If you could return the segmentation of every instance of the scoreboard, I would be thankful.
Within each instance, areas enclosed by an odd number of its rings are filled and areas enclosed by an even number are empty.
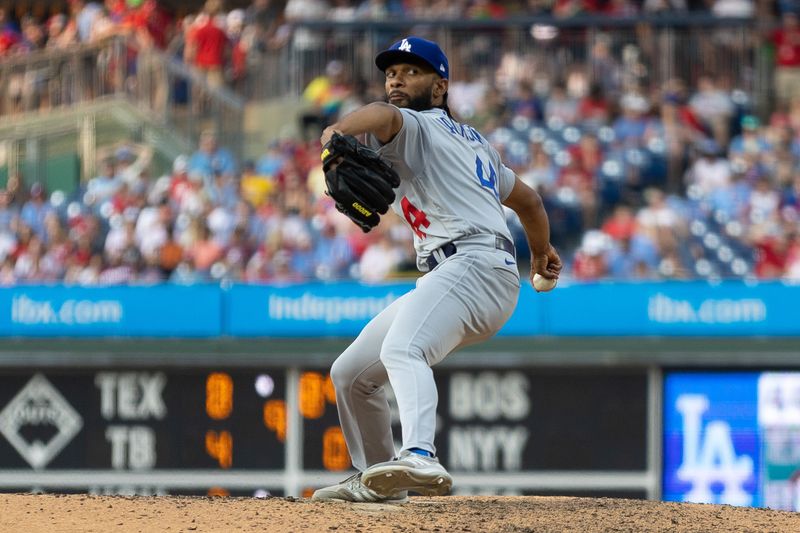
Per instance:
[[[146,479],[145,474],[160,471],[202,471],[209,472],[233,470],[281,471],[285,467],[286,409],[286,373],[283,369],[269,368],[249,370],[208,368],[204,369],[87,369],[48,371],[4,370],[0,377],[0,484],[13,473],[36,472],[47,485],[48,473],[79,471],[76,481],[91,486],[97,472],[106,472],[105,479],[117,480],[120,486],[129,485],[131,479]],[[209,476],[209,488],[214,485],[214,476]]]
[[[0,370],[0,490],[158,494],[307,495],[315,488],[347,477],[352,467],[337,416],[334,389],[326,369],[310,367],[117,367],[7,368]],[[439,457],[456,479],[455,493],[545,494],[549,493],[646,497],[654,466],[648,460],[648,375],[645,369],[439,368],[435,371],[439,396],[436,445]],[[396,406],[391,401],[396,441],[400,435]]]

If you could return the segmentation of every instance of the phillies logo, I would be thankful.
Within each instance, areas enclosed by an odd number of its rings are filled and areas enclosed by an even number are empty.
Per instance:
[[[43,468],[60,453],[80,430],[83,424],[82,418],[55,387],[41,374],[36,374],[26,385],[5,407],[0,414],[0,432],[26,461],[35,469]]]

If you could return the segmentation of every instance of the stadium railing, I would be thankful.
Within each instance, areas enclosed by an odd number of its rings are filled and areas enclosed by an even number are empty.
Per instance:
[[[377,53],[399,38],[412,34],[436,40],[448,53],[453,77],[457,80],[469,80],[500,67],[506,69],[506,74],[515,75],[514,69],[536,69],[537,76],[544,75],[553,78],[564,75],[577,65],[588,65],[593,82],[611,74],[601,61],[592,62],[592,55],[601,53],[604,45],[624,76],[637,78],[648,86],[656,86],[674,78],[680,78],[691,86],[703,74],[710,73],[751,94],[763,94],[768,87],[772,65],[768,58],[759,52],[761,30],[756,20],[719,18],[709,15],[688,14],[633,17],[584,16],[563,19],[548,17],[525,17],[497,20],[419,20],[335,22],[305,21],[296,23],[287,46],[266,52],[250,69],[246,92],[249,98],[259,99],[299,94],[311,79],[324,73],[326,65],[333,59],[342,61],[354,78],[372,81],[379,79],[373,60]]]
[[[50,112],[77,109],[91,102],[124,98],[146,116],[149,121],[194,144],[203,129],[213,129],[233,149],[241,145],[244,103],[240,97],[224,87],[212,88],[202,76],[178,60],[159,50],[136,50],[130,41],[118,36],[97,43],[77,45],[67,50],[46,50],[0,60],[0,115],[4,127],[12,127],[21,132],[33,114],[40,118]]]

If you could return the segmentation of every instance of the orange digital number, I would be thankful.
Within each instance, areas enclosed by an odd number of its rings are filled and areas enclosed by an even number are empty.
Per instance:
[[[232,466],[232,457],[233,439],[229,431],[225,431],[217,432],[212,430],[206,431],[205,444],[207,453],[219,463],[220,467],[227,469]]]
[[[324,392],[325,400],[329,403],[335,405],[336,401],[335,387],[329,374],[326,377],[324,385]]]
[[[315,419],[319,418],[324,414],[325,406],[324,386],[325,380],[324,376],[320,373],[316,372],[305,372],[300,376],[299,383],[299,409],[303,417],[310,419]]]
[[[208,375],[206,383],[206,412],[209,417],[216,420],[221,420],[230,416],[233,408],[233,381],[229,374],[216,372]]]
[[[282,442],[286,439],[286,406],[285,401],[276,399],[265,402],[263,409],[263,420],[266,427],[276,433],[278,440]]]
[[[345,470],[350,467],[351,463],[349,454],[343,434],[339,426],[334,426],[326,429],[323,435],[323,448],[322,455],[323,465],[325,469],[333,471],[340,471]]]

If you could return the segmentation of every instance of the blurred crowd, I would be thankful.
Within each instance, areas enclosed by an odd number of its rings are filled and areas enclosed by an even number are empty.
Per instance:
[[[699,87],[682,95],[676,82],[676,92],[657,95],[624,94],[618,104],[600,101],[591,92],[579,100],[556,90],[547,100],[534,102],[519,98],[491,102],[499,119],[485,132],[519,176],[542,194],[550,214],[554,243],[567,253],[566,277],[579,280],[614,279],[678,279],[743,277],[800,281],[800,104],[787,113],[775,113],[765,124],[739,107],[725,91],[716,91],[730,126],[725,145],[714,139],[713,117],[704,116],[709,96]],[[210,281],[287,282],[354,278],[371,282],[416,274],[410,229],[394,214],[387,215],[380,226],[366,235],[336,210],[324,192],[318,141],[295,138],[272,143],[257,160],[238,162],[211,131],[205,131],[195,152],[177,157],[167,175],[151,176],[153,148],[129,143],[105,148],[97,174],[72,195],[46,190],[39,182],[23,188],[24,176],[14,175],[0,195],[0,283],[63,281],[68,283],[95,284]],[[519,224],[510,210],[509,219],[521,257],[528,256]],[[671,156],[684,158],[683,171],[671,179],[665,163]],[[592,107],[597,113],[575,113]]]
[[[291,41],[299,49],[311,49],[323,45],[322,35],[294,25],[306,21],[382,21],[408,19],[501,20],[521,16],[550,16],[565,18],[583,15],[616,17],[673,13],[705,13],[719,17],[770,16],[798,9],[797,0],[621,0],[465,0],[431,1],[409,0],[253,0],[245,8],[226,9],[222,0],[207,0],[201,9],[166,7],[157,0],[68,0],[30,4],[26,2],[7,2],[0,6],[0,58],[18,56],[42,50],[65,49],[73,45],[98,42],[112,35],[131,36],[139,47],[155,47],[173,52],[197,68],[211,72],[211,79],[217,79],[221,73],[232,83],[243,76],[249,56],[283,47]]]
[[[501,152],[505,162],[542,195],[551,218],[553,240],[566,260],[565,276],[578,280],[633,279],[750,278],[800,280],[800,27],[792,1],[643,1],[418,2],[290,0],[286,2],[255,0],[248,8],[225,11],[218,0],[209,0],[201,12],[173,18],[153,0],[92,2],[72,0],[67,13],[18,19],[0,8],[0,56],[84,42],[125,31],[142,51],[152,46],[169,50],[199,70],[211,85],[237,84],[247,72],[248,56],[260,50],[313,43],[314,35],[291,30],[293,20],[328,18],[341,21],[397,17],[504,18],[520,13],[571,16],[583,13],[631,14],[661,11],[708,11],[723,16],[745,16],[765,9],[781,15],[781,25],[764,36],[775,46],[775,112],[758,117],[752,97],[729,76],[709,69],[691,82],[677,77],[655,84],[644,78],[643,59],[613,46],[612,36],[598,33],[584,61],[556,75],[537,62],[547,59],[505,55],[494,69],[467,71],[451,80],[449,102],[457,118],[476,126]],[[69,196],[12,173],[0,195],[0,284],[52,281],[85,284],[218,281],[277,282],[341,279],[373,281],[416,274],[410,230],[393,214],[367,235],[336,211],[324,191],[317,136],[323,127],[359,105],[382,98],[383,86],[359,79],[344,62],[333,60],[305,86],[306,110],[299,119],[299,133],[271,143],[254,161],[238,161],[213,130],[202,133],[196,152],[175,158],[170,173],[153,176],[153,147],[128,142],[99,149],[97,174]],[[521,259],[528,256],[520,225],[509,210],[509,220]]]
[[[13,175],[0,195],[0,283],[63,281],[87,285],[171,281],[181,283],[218,280],[257,282],[285,282],[352,278],[373,282],[415,268],[410,231],[392,216],[367,236],[336,210],[323,192],[319,147],[290,141],[272,145],[258,160],[239,165],[211,131],[203,133],[197,152],[177,157],[169,175],[150,177],[152,147],[127,144],[110,147],[104,155],[97,174],[70,197],[59,191],[49,192],[38,182],[25,191],[23,176]]]

